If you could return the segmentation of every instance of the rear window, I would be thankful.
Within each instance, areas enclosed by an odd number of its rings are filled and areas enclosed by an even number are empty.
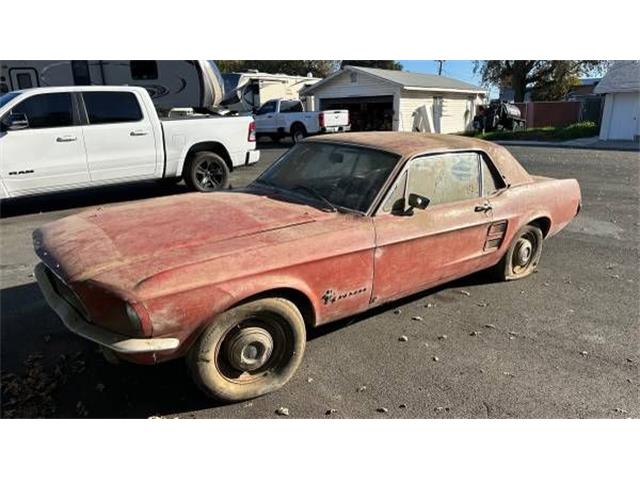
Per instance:
[[[133,122],[141,120],[143,117],[138,100],[134,94],[130,92],[83,92],[83,96],[90,125],[91,124],[101,124],[112,123]]]

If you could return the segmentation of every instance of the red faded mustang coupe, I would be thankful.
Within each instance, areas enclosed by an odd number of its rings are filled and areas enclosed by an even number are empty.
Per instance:
[[[345,317],[480,270],[491,268],[505,281],[531,275],[540,260],[543,241],[565,227],[581,209],[581,194],[575,179],[558,180],[529,175],[507,150],[491,143],[462,137],[413,133],[370,133],[324,135],[308,139],[290,149],[247,188],[225,192],[188,194],[93,209],[48,224],[34,232],[34,246],[41,261],[35,272],[45,298],[71,331],[101,345],[110,356],[146,365],[186,355],[193,377],[206,393],[226,401],[238,401],[271,392],[286,384],[301,363],[305,347],[306,329]]]

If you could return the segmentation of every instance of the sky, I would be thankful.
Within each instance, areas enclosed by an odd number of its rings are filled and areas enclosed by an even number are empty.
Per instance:
[[[474,62],[470,60],[463,61],[461,60],[447,60],[443,65],[443,69],[442,74],[446,76],[479,86],[482,82],[479,74],[474,75],[473,71],[474,67]],[[431,60],[398,60],[403,66],[404,70],[417,73],[423,73],[438,74],[438,62]],[[493,87],[489,89],[491,97],[497,97],[497,89]]]

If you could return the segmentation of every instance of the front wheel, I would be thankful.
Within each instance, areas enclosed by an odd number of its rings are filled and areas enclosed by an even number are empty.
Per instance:
[[[214,398],[226,402],[237,402],[263,395],[275,391],[288,382],[302,362],[306,339],[306,332],[303,318],[297,307],[290,301],[280,298],[268,298],[254,301],[237,307],[224,313],[213,321],[201,335],[189,352],[187,359],[190,371],[195,382],[205,393]]]
[[[542,253],[543,234],[540,228],[532,224],[524,226],[515,236],[507,251],[501,261],[496,267],[496,273],[501,280],[514,280],[524,278],[532,274],[536,269]]]
[[[218,155],[212,152],[198,152],[189,160],[185,168],[184,177],[185,181],[190,188],[202,192],[210,192],[223,189],[227,187],[229,182],[229,169],[225,161]]]

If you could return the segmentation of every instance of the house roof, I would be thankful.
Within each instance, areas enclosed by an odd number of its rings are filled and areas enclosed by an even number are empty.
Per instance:
[[[343,74],[348,71],[362,72],[379,78],[383,80],[400,86],[408,90],[450,91],[470,93],[486,93],[486,90],[472,84],[448,77],[430,74],[362,67],[348,65],[341,70],[333,74],[321,81],[313,85],[306,88],[305,93],[311,93],[325,84],[337,76]]]
[[[594,93],[601,94],[623,92],[640,92],[640,61],[635,60],[631,61],[615,61],[607,73],[600,82],[594,89]]]

